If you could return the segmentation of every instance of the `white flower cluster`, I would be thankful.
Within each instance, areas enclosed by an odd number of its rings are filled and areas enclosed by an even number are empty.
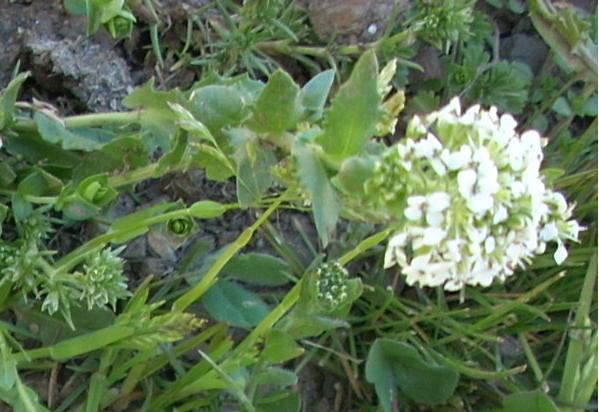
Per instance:
[[[515,130],[517,123],[510,114],[499,117],[495,108],[486,111],[475,105],[462,114],[458,98],[454,98],[448,106],[423,118],[415,116],[408,126],[406,139],[392,147],[376,168],[370,187],[380,188],[396,186],[381,203],[397,207],[400,194],[402,204],[391,213],[401,222],[401,230],[390,239],[385,257],[385,267],[400,265],[409,285],[441,286],[450,291],[460,290],[466,285],[489,286],[496,279],[503,280],[537,254],[544,252],[546,243],[552,241],[559,245],[553,257],[560,265],[568,255],[563,240],[577,241],[581,228],[575,220],[571,220],[572,209],[561,194],[546,188],[539,171],[543,157],[542,148],[544,141],[536,131],[530,130],[519,135]],[[391,169],[391,176],[384,176]]]

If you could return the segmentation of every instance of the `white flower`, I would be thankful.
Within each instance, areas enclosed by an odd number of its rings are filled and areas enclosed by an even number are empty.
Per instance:
[[[540,236],[541,240],[547,242],[547,241],[551,241],[557,239],[559,233],[556,225],[555,222],[550,222],[544,226],[540,233]]]
[[[429,246],[438,244],[444,239],[446,235],[446,231],[440,228],[436,227],[429,227],[424,230],[422,241],[423,244]]]
[[[560,242],[556,251],[554,254],[554,258],[557,264],[560,265],[565,261],[568,255],[568,253],[563,243]]]
[[[472,155],[472,150],[469,145],[462,145],[459,151],[451,152],[447,149],[444,149],[441,154],[441,158],[449,170],[456,170],[460,169],[464,167],[471,161]]]
[[[387,152],[382,157],[388,164],[377,169],[377,175],[372,182],[389,181],[384,187],[402,187],[402,198],[392,194],[391,199],[407,199],[404,210],[388,210],[388,216],[401,217],[402,230],[390,239],[385,256],[385,267],[400,265],[408,285],[441,286],[450,291],[457,291],[468,285],[487,287],[496,280],[503,281],[514,274],[515,269],[525,267],[536,254],[544,253],[548,241],[557,243],[554,259],[559,265],[567,258],[566,240],[577,241],[582,227],[571,218],[573,206],[569,205],[563,195],[546,187],[540,172],[544,140],[537,131],[516,132],[517,123],[510,114],[499,117],[495,108],[486,111],[478,106],[470,107],[462,116],[459,101],[454,98],[448,106],[423,118],[415,117],[408,125],[405,139]],[[402,174],[383,174],[400,169],[405,170]],[[388,193],[380,193],[382,199],[387,199]],[[400,201],[387,206],[396,208]]]
[[[467,169],[459,172],[457,176],[458,186],[460,193],[464,199],[468,199],[472,195],[472,191],[477,178],[476,172],[471,169]]]
[[[430,159],[436,152],[441,150],[442,146],[438,140],[432,133],[428,133],[426,139],[421,140],[415,143],[414,152],[417,157]]]

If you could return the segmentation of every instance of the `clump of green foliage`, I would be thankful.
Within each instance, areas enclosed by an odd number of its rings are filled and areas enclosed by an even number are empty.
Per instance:
[[[60,117],[48,104],[16,102],[28,73],[17,75],[0,96],[0,400],[15,410],[195,410],[300,411],[303,397],[296,387],[304,366],[313,360],[351,388],[352,397],[343,401],[347,409],[381,410],[536,411],[583,410],[594,395],[597,378],[597,326],[592,319],[597,303],[593,292],[597,275],[596,113],[589,107],[597,92],[593,29],[580,15],[542,0],[530,0],[531,21],[552,50],[542,74],[534,78],[523,64],[500,60],[493,28],[471,1],[437,3],[419,0],[406,20],[372,44],[341,46],[299,44],[312,38],[293,34],[302,28],[300,14],[284,1],[247,3],[216,2],[221,12],[233,11],[225,26],[211,25],[221,42],[197,47],[210,49],[205,75],[188,90],[156,90],[152,81],[134,90],[123,102],[128,111]],[[385,271],[384,243],[420,219],[436,221],[430,210],[414,210],[421,191],[450,190],[443,182],[466,179],[448,166],[458,161],[461,152],[449,153],[445,166],[431,163],[442,151],[434,143],[437,136],[454,136],[459,130],[480,127],[454,123],[496,111],[517,113],[519,127],[534,126],[549,137],[541,183],[561,192],[578,205],[574,209],[555,199],[555,210],[586,225],[586,231],[568,221],[559,230],[569,230],[569,258],[557,267],[552,249],[531,260],[508,281],[496,281],[483,289],[460,284],[458,295],[436,288],[407,287],[405,263]],[[198,240],[169,277],[146,278],[134,287],[121,248],[140,236],[160,236],[177,244],[191,238],[204,220],[220,218],[237,209],[256,209],[258,217],[231,242],[216,250]],[[236,201],[227,204],[214,199],[162,202],[114,219],[111,209],[119,195],[144,181],[200,168],[214,182],[235,181]],[[103,25],[116,37],[128,35],[138,2],[70,2],[72,10],[87,13],[90,34]],[[302,258],[269,221],[277,212],[289,209],[311,214],[318,237],[304,240],[311,256]],[[26,380],[38,370],[54,370],[61,364],[76,387],[70,395],[44,404]],[[410,85],[408,70],[420,67],[405,60],[428,44],[440,54],[442,77]],[[101,225],[100,233],[83,237],[70,251],[57,246],[54,235],[87,222]],[[269,56],[290,55],[318,73],[300,86]],[[516,119],[507,115],[469,132],[470,139],[514,130]],[[270,242],[277,256],[243,250],[259,232]],[[477,103],[497,109],[465,111],[463,116],[441,107],[457,94],[464,108]],[[410,246],[400,245],[406,258],[435,249],[416,234]],[[157,20],[150,27],[156,58],[161,60]],[[515,213],[504,226],[521,230],[527,217]],[[261,80],[237,72],[259,67],[268,78]],[[237,52],[231,72],[222,71],[228,51]],[[320,70],[323,64],[339,67],[353,63],[351,72]],[[180,58],[184,65],[194,51],[190,44]],[[400,143],[387,144],[387,136],[400,134]],[[546,239],[562,238],[544,227]],[[412,113],[430,114],[424,123]],[[336,74],[343,79],[331,94]],[[408,174],[406,164],[422,162]]]

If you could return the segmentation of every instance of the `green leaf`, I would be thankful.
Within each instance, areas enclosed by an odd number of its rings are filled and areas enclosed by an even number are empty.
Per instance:
[[[232,169],[227,158],[223,154],[223,153],[211,146],[205,145],[196,145],[195,148],[197,152],[192,159],[192,163],[205,169],[207,178],[213,180],[221,182],[226,180],[235,174],[235,170]]]
[[[13,79],[9,83],[0,96],[0,131],[12,122],[14,113],[14,105],[18,96],[18,94],[22,85],[30,75],[29,72],[25,72],[18,75]]]
[[[210,85],[194,90],[190,98],[191,102],[190,110],[194,117],[205,125],[213,134],[217,135],[222,133],[222,129],[228,126],[237,125],[243,120],[247,113],[247,109],[240,93],[237,89],[231,86],[219,85]]]
[[[512,394],[505,397],[503,401],[503,412],[519,412],[523,411],[530,412],[559,412],[559,410],[552,400],[550,399],[548,395],[540,390],[536,390],[537,391],[521,392]]]
[[[554,104],[552,106],[552,110],[556,113],[564,117],[568,117],[568,116],[572,115],[572,110],[566,98],[562,96],[555,100]]]
[[[574,7],[561,7],[548,0],[528,0],[529,14],[533,25],[549,46],[565,63],[564,68],[583,74],[587,80],[596,84],[598,71],[597,64],[597,48],[596,39],[591,39],[588,24],[578,16]]]
[[[163,155],[158,162],[158,166],[156,169],[155,177],[159,177],[176,168],[186,159],[186,153],[189,149],[187,134],[181,130],[177,130],[174,134],[173,141],[171,145],[171,150]]]
[[[41,168],[35,167],[33,171],[19,183],[17,191],[21,196],[25,196],[29,195],[34,196],[57,196],[61,191],[63,186],[62,181]]]
[[[448,367],[436,365],[424,360],[415,348],[408,344],[385,338],[377,338],[369,352],[366,364],[366,377],[367,381],[374,384],[380,402],[386,412],[392,412],[391,400],[397,387],[407,396],[420,404],[433,405],[445,402],[454,393],[459,377],[458,373]]]
[[[43,141],[37,135],[31,135],[21,134],[17,137],[9,137],[5,142],[3,148],[13,155],[17,155],[32,164],[42,164],[45,166],[51,166],[64,169],[70,173],[72,169],[80,164],[82,157],[80,154],[73,152],[67,152],[53,144]]]
[[[329,110],[325,113],[324,122],[324,132],[317,140],[327,153],[340,160],[351,155],[358,153],[375,132],[378,121],[381,115],[381,97],[377,90],[378,70],[377,60],[374,51],[368,51],[357,62],[348,81],[343,84],[335,97]]]
[[[41,305],[37,304],[33,305],[29,305],[22,302],[15,306],[15,311],[18,315],[18,319],[17,326],[22,327],[28,330],[35,326],[37,340],[38,338],[45,347],[59,342],[68,339],[107,327],[113,323],[116,315],[106,308],[95,307],[89,311],[84,306],[74,305],[71,306],[71,320],[76,329],[72,329],[66,322],[62,316],[57,313],[52,315],[41,311]]]
[[[77,181],[92,175],[96,175],[104,173],[108,173],[115,176],[122,172],[129,171],[144,166],[148,164],[148,152],[141,138],[138,136],[124,136],[116,138],[107,143],[98,151],[87,154],[73,173],[73,179]]]
[[[334,230],[339,217],[340,204],[336,193],[330,181],[323,164],[313,149],[298,142],[293,146],[293,154],[297,164],[297,169],[298,177],[310,196],[316,227],[323,246],[327,245]]]
[[[7,186],[13,182],[14,182],[16,178],[16,174],[13,170],[11,166],[6,163],[2,162],[1,164],[0,162],[0,186]]]
[[[289,283],[289,277],[285,275],[289,270],[288,264],[284,261],[275,257],[266,254],[256,253],[249,253],[233,257],[222,270],[221,275],[228,276],[241,281],[260,286],[281,286]]]
[[[234,157],[236,164],[236,178],[237,182],[236,187],[238,200],[241,207],[248,207],[260,200],[263,193],[273,184],[274,180],[272,176],[269,172],[269,169],[276,164],[276,158],[272,150],[261,144],[258,140],[256,135],[247,129],[231,129],[227,133],[235,150]]]
[[[532,73],[526,64],[516,62],[512,62],[502,61],[483,74],[475,84],[469,96],[476,101],[488,105],[494,105],[501,111],[517,114],[521,113],[528,99],[528,93],[532,80]]]
[[[301,91],[301,101],[303,106],[307,109],[314,111],[319,111],[323,109],[325,103],[334,79],[334,70],[326,70],[313,77],[309,82],[305,84]]]
[[[49,115],[38,111],[34,114],[33,119],[37,126],[39,132],[42,139],[50,143],[59,144],[64,150],[79,150],[89,152],[97,150],[102,147],[104,142],[98,141],[92,138],[86,136],[82,136],[74,133],[64,127],[60,120]]]
[[[372,156],[362,157],[355,156],[348,158],[343,162],[337,175],[333,181],[335,185],[346,193],[350,195],[361,197],[364,196],[364,183],[372,174],[376,162],[376,158]]]
[[[300,97],[299,88],[288,74],[279,69],[270,76],[269,80],[260,93],[252,109],[252,115],[247,122],[247,126],[259,133],[281,134],[283,132],[294,127],[302,113],[300,102]]]
[[[255,375],[252,379],[257,386],[264,385],[289,386],[297,384],[298,379],[297,375],[293,372],[279,367],[270,367],[265,370]]]
[[[292,337],[288,334],[278,330],[272,330],[267,336],[265,341],[263,353],[262,351],[261,358],[272,364],[280,364],[292,359],[296,358],[304,353],[304,349],[298,345]]]
[[[156,146],[166,149],[168,148],[169,137],[175,128],[177,117],[176,113],[170,108],[169,103],[176,103],[184,105],[183,98],[180,91],[176,90],[167,91],[158,91],[154,89],[154,79],[137,88],[123,100],[123,105],[130,109],[143,109],[140,113],[140,122],[145,132],[149,134],[150,139],[146,139],[149,143],[149,151],[153,152]]]
[[[279,412],[283,411],[288,412],[299,412],[302,404],[299,393],[295,390],[288,390],[284,391],[281,391],[256,399],[255,403],[257,412]]]
[[[270,311],[269,307],[255,294],[230,281],[220,279],[202,296],[201,301],[204,307],[211,317],[218,321],[222,321],[227,323],[232,326],[246,329],[250,329],[258,324]]]

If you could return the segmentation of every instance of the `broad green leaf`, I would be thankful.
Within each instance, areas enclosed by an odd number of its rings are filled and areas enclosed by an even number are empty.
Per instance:
[[[18,75],[11,81],[0,95],[0,130],[7,126],[12,122],[14,113],[14,105],[18,96],[18,94],[22,85],[29,76],[28,72]]]
[[[496,106],[499,110],[517,114],[521,113],[528,99],[528,93],[532,80],[532,73],[528,66],[519,62],[513,62],[501,61],[483,74],[475,83],[468,95],[470,99],[480,103]]]
[[[444,402],[454,393],[459,377],[458,373],[448,367],[436,365],[425,360],[414,347],[406,343],[384,338],[378,338],[372,346],[369,352],[366,364],[366,380],[375,385],[376,393],[381,404],[386,412],[392,412],[391,400],[397,387],[405,395],[418,403],[433,406]]]
[[[376,158],[372,156],[354,156],[346,159],[341,165],[341,167],[337,175],[333,181],[338,188],[348,194],[360,197],[364,195],[364,183],[372,174],[375,166]]]
[[[158,91],[154,89],[154,79],[137,88],[123,100],[123,105],[130,109],[140,109],[140,122],[145,132],[149,133],[149,138],[144,139],[148,142],[150,152],[153,152],[156,147],[160,147],[164,150],[168,149],[169,143],[169,137],[175,128],[177,117],[170,107],[168,103],[176,103],[184,105],[183,97],[180,91],[176,90],[166,91]]]
[[[257,412],[299,412],[302,404],[300,394],[295,390],[287,390],[264,396],[264,397],[256,399],[255,404]]]
[[[265,370],[255,375],[252,379],[253,383],[257,385],[265,385],[288,386],[294,385],[297,383],[298,379],[297,375],[293,372],[279,367],[270,367]]]
[[[293,153],[294,157],[297,163],[297,169],[298,177],[310,196],[316,227],[323,246],[327,245],[336,226],[339,216],[340,205],[337,195],[330,181],[323,164],[313,149],[300,143],[294,144]]]
[[[301,91],[301,101],[304,108],[314,111],[322,110],[326,101],[329,92],[334,79],[334,70],[327,70],[318,74],[305,84]]]
[[[381,114],[381,97],[377,90],[378,70],[377,60],[374,51],[368,51],[357,62],[348,81],[342,85],[332,102],[330,109],[324,115],[324,132],[316,141],[321,144],[326,153],[340,160],[359,152],[368,140],[372,137]]]
[[[192,163],[205,169],[207,178],[213,180],[221,182],[226,180],[235,174],[235,170],[231,168],[228,159],[218,150],[208,145],[194,145],[197,152],[192,159]]]
[[[304,353],[304,349],[298,345],[292,337],[288,334],[278,330],[272,330],[267,336],[265,342],[263,351],[260,357],[271,364],[280,364],[292,359],[296,358]]]
[[[553,105],[552,104],[552,109],[553,111],[561,116],[566,117],[572,115],[572,110],[568,101],[565,97],[562,96],[555,100],[555,101]]]
[[[104,143],[91,138],[78,135],[65,128],[58,118],[54,118],[47,114],[38,111],[34,114],[33,119],[43,140],[51,143],[61,145],[59,146],[66,150],[79,150],[89,152],[97,150],[101,148]]]
[[[148,164],[148,153],[147,149],[139,135],[125,136],[116,138],[107,143],[98,151],[93,152],[86,155],[83,160],[73,173],[73,179],[76,181],[81,180],[89,176],[105,173],[109,173],[115,177],[120,172],[124,172],[139,168]]]
[[[300,97],[299,88],[288,74],[281,70],[277,70],[270,76],[269,80],[260,93],[252,109],[252,115],[247,122],[247,126],[259,133],[281,134],[283,132],[294,127],[303,112],[300,103]]]
[[[19,183],[17,191],[20,195],[25,196],[29,195],[36,196],[57,196],[61,191],[63,186],[62,181],[41,168],[35,167],[33,171]]]
[[[82,15],[86,14],[86,0],[65,0],[64,2],[64,6],[67,11],[71,14],[78,15]]]
[[[201,301],[204,307],[211,317],[218,321],[225,322],[232,326],[246,329],[250,329],[258,324],[270,311],[269,307],[255,294],[230,281],[220,279],[202,296]]]
[[[13,170],[11,166],[6,163],[2,162],[1,164],[0,162],[0,186],[7,186],[13,182],[16,178],[16,174]]]
[[[263,286],[281,286],[289,282],[289,277],[285,275],[289,270],[288,264],[284,261],[275,257],[266,254],[254,253],[249,253],[233,257],[222,270],[221,274],[248,283]]]
[[[189,149],[188,142],[187,133],[180,130],[177,130],[174,135],[173,142],[171,145],[171,150],[163,155],[158,162],[158,166],[156,169],[155,178],[165,174],[169,171],[177,168],[181,163],[185,161],[186,153]]]
[[[519,412],[523,411],[530,412],[559,412],[559,410],[552,400],[550,399],[548,395],[540,390],[524,392],[515,393],[507,396],[503,399],[503,412]]]
[[[67,324],[62,316],[57,313],[52,315],[41,311],[39,304],[35,305],[29,305],[21,302],[13,308],[18,316],[17,326],[30,330],[35,327],[37,337],[45,347],[70,338],[81,335],[109,326],[114,322],[115,316],[112,312],[105,308],[94,307],[91,311],[82,306],[74,305],[71,306],[71,318],[75,329],[73,329]]]
[[[48,142],[41,140],[37,135],[33,136],[23,134],[13,138],[9,137],[5,142],[4,148],[11,154],[19,156],[23,159],[33,164],[42,164],[45,166],[51,166],[61,168],[70,172],[73,168],[78,166],[82,159],[82,155],[72,152],[68,152]]]
[[[240,92],[235,88],[231,86],[219,85],[210,85],[194,90],[190,98],[191,103],[190,110],[194,117],[205,125],[213,134],[217,135],[222,133],[222,129],[228,126],[236,126],[243,120],[247,113],[247,109],[245,105]]]
[[[273,183],[273,178],[269,171],[270,167],[274,166],[277,160],[272,150],[263,145],[258,141],[257,136],[247,129],[231,129],[227,133],[231,141],[231,145],[235,148],[234,158],[236,163],[236,177],[237,183],[236,187],[238,200],[241,207],[248,207],[258,201],[262,195]]]
[[[11,203],[12,211],[14,219],[18,221],[22,221],[28,218],[33,212],[33,208],[31,204],[24,199],[24,197],[17,192],[11,196]]]

